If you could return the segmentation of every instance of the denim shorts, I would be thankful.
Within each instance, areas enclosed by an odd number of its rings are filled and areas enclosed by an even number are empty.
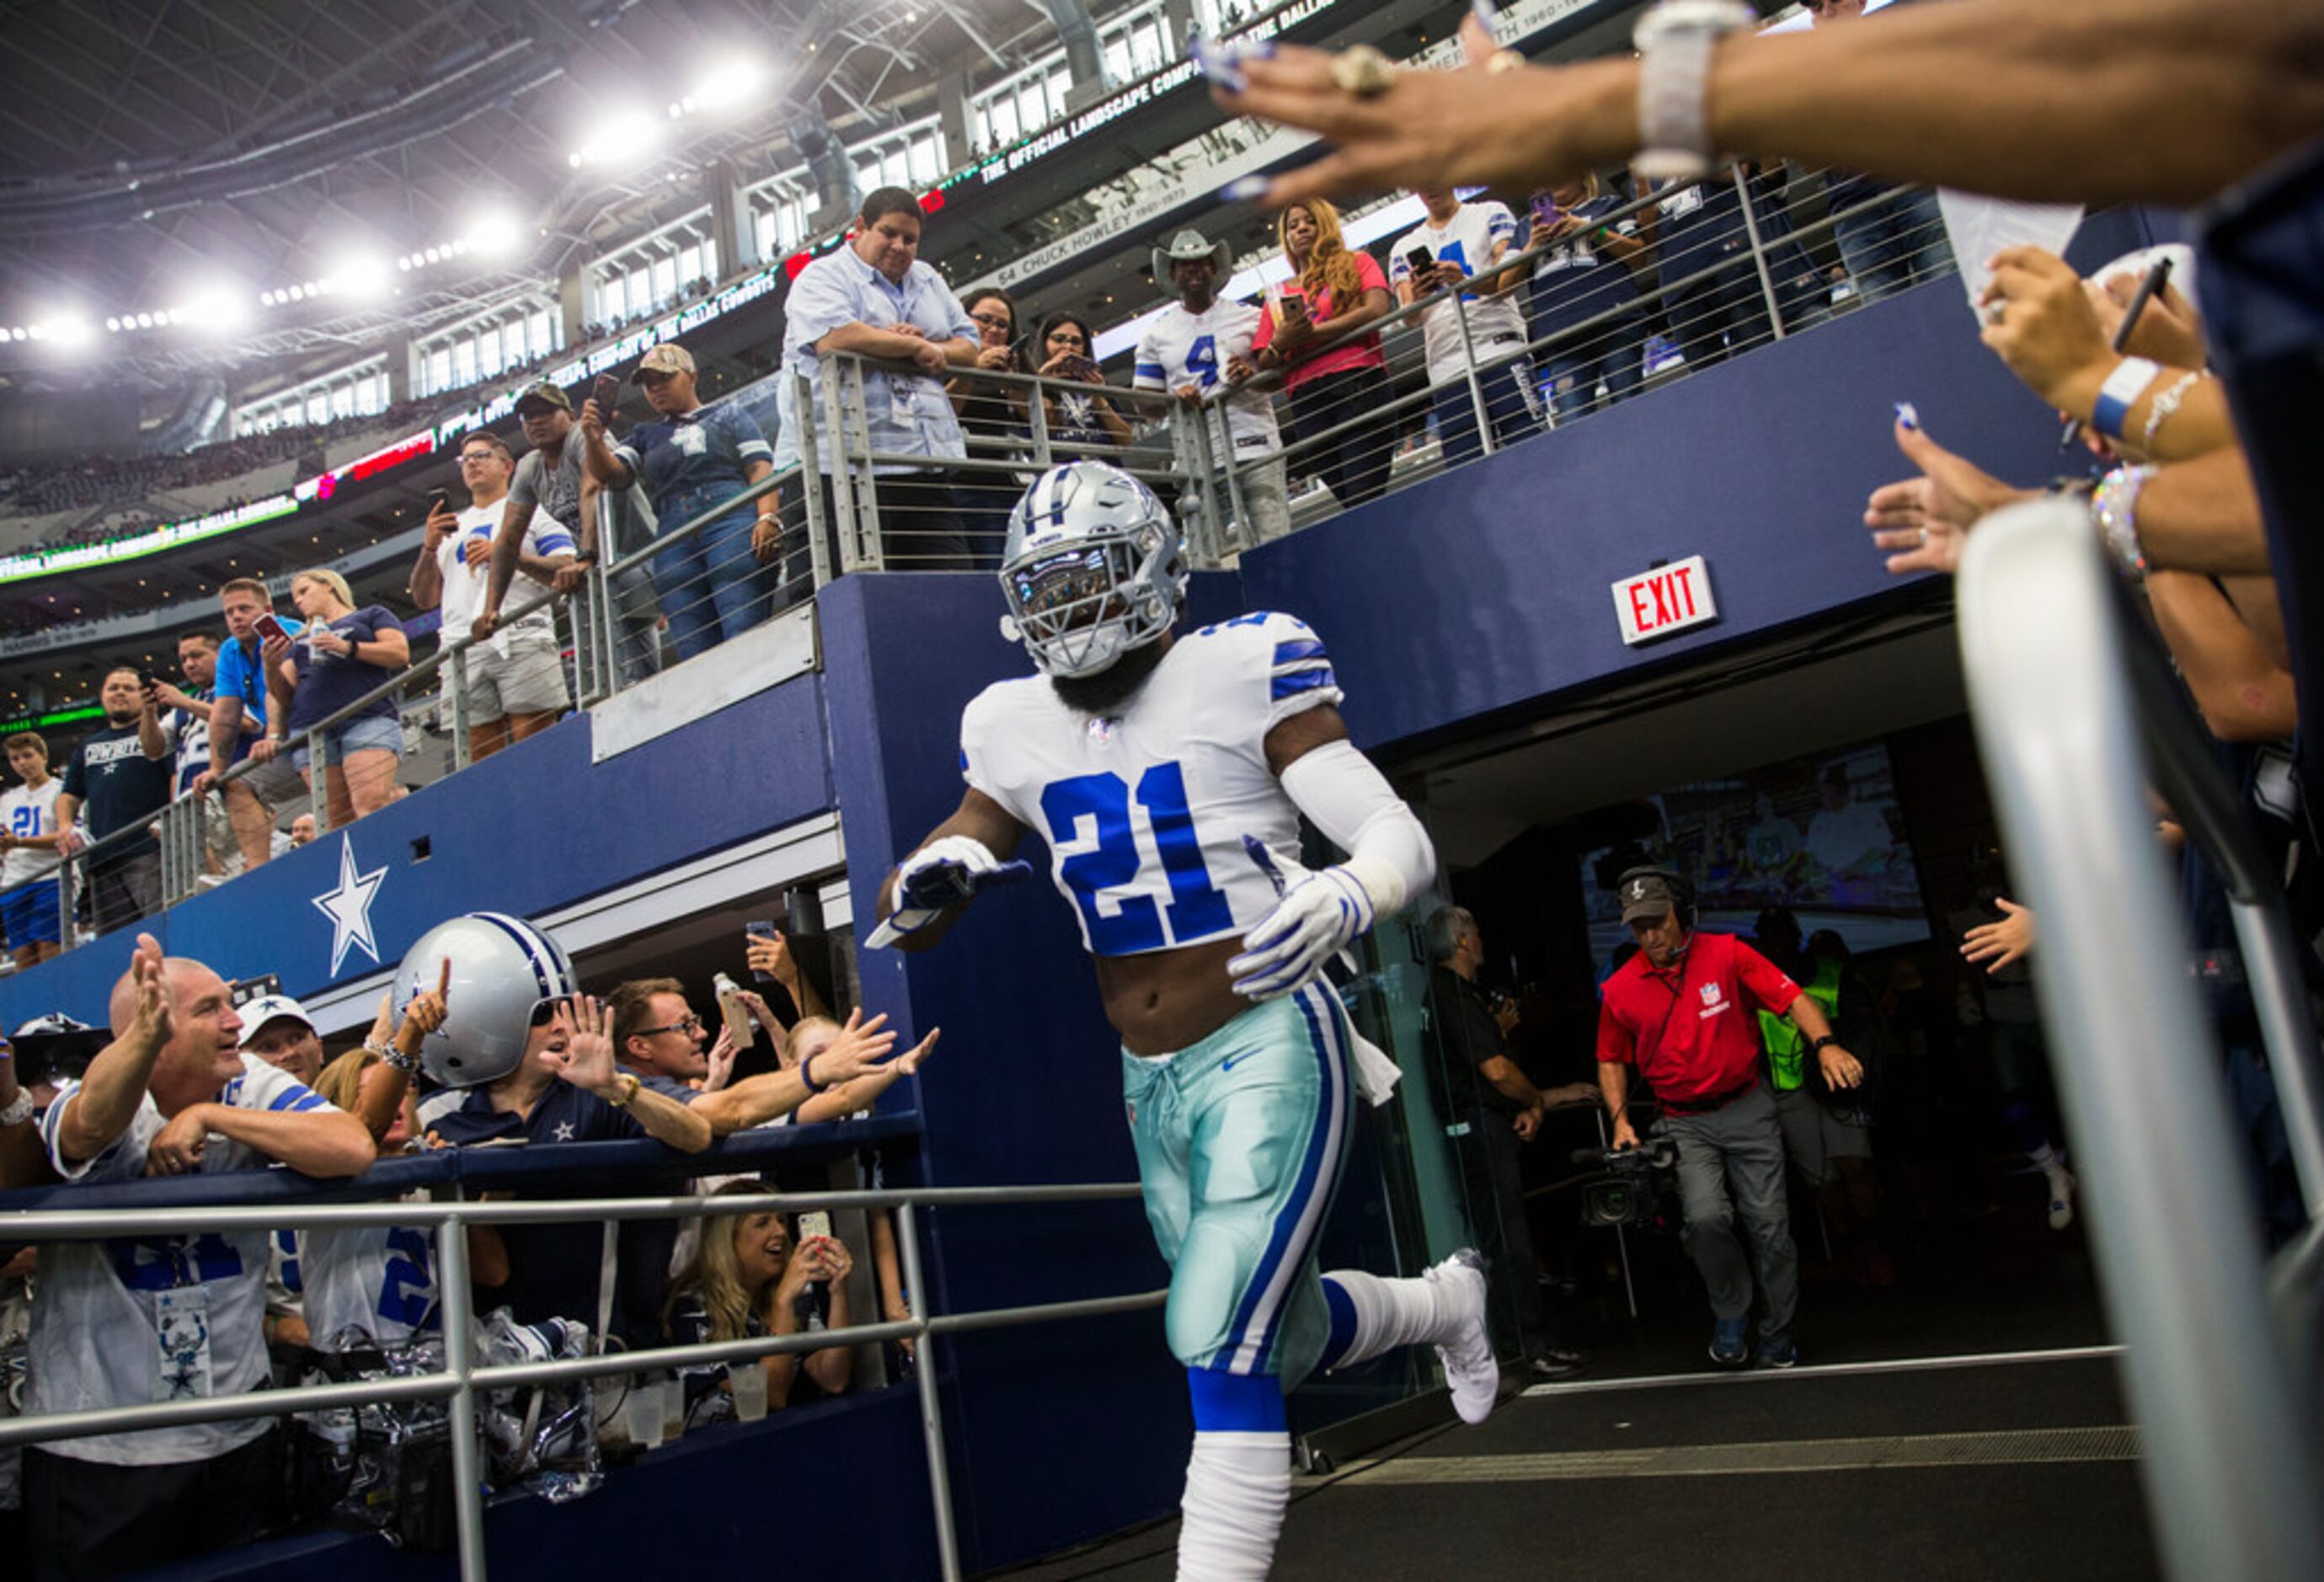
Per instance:
[[[386,716],[365,716],[334,727],[327,732],[329,762],[341,764],[351,753],[366,750],[383,750],[401,756],[405,744],[400,717]],[[303,737],[294,751],[294,764],[302,771],[309,768],[309,753]]]

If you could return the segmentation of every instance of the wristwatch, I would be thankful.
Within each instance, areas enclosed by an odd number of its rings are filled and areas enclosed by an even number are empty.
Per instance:
[[[1827,1034],[1813,1039],[1810,1045],[1810,1053],[1819,1052],[1827,1046],[1837,1046],[1840,1042],[1836,1035]]]
[[[1639,153],[1632,162],[1633,172],[1649,180],[1699,179],[1712,171],[1717,151],[1711,145],[1707,102],[1708,71],[1714,45],[1722,36],[1754,27],[1757,16],[1744,0],[1661,0],[1638,21],[1632,39],[1641,56],[1639,79]]]
[[[633,1073],[622,1073],[622,1078],[623,1085],[615,1096],[609,1096],[605,1101],[614,1107],[626,1109],[637,1096],[642,1086],[641,1079]]]

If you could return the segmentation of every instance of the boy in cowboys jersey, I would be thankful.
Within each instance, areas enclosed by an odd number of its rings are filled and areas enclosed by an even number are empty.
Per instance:
[[[1178,1575],[1205,1582],[1266,1576],[1288,1496],[1290,1462],[1284,1395],[1315,1367],[1352,1365],[1406,1343],[1436,1344],[1459,1414],[1475,1423],[1491,1410],[1499,1376],[1485,1328],[1485,1282],[1474,1254],[1459,1254],[1415,1280],[1382,1280],[1356,1270],[1318,1274],[1314,1250],[1350,1138],[1356,1039],[1321,970],[1329,958],[1432,881],[1434,851],[1410,810],[1348,740],[1330,661],[1315,632],[1291,615],[1256,613],[1180,636],[1174,630],[1186,575],[1173,523],[1151,491],[1117,468],[1086,460],[1050,470],[1013,510],[1001,577],[1014,627],[1041,673],[991,686],[964,710],[961,806],[889,878],[872,944],[932,945],[978,889],[1028,871],[1010,857],[1029,827],[1048,839],[1056,885],[1076,908],[1109,1018],[1122,1037],[1126,1096],[1149,1221],[1173,1272],[1165,1327],[1173,1353],[1187,1366],[1196,1431],[1184,1497]],[[1311,874],[1295,862],[1302,814],[1351,856]]]

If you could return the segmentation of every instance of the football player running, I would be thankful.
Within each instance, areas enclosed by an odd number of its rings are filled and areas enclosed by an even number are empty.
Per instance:
[[[1464,1251],[1411,1281],[1316,1270],[1314,1247],[1351,1138],[1357,1039],[1335,993],[1319,976],[1327,960],[1432,882],[1434,851],[1417,819],[1348,739],[1331,661],[1314,631],[1291,615],[1256,612],[1181,636],[1175,631],[1187,575],[1174,523],[1151,490],[1114,467],[1084,460],[1046,472],[1012,510],[1001,577],[1013,629],[1041,673],[990,686],[965,708],[960,735],[965,788],[959,809],[889,876],[872,945],[931,946],[978,890],[1030,871],[1010,858],[1029,827],[1047,837],[1056,885],[1076,908],[1109,1018],[1121,1037],[1127,1106],[1150,1226],[1172,1269],[1167,1339],[1188,1371],[1195,1432],[1182,1505],[1178,1577],[1209,1582],[1267,1575],[1288,1498],[1290,1466],[1285,1394],[1317,1366],[1350,1365],[1407,1343],[1435,1344],[1461,1417],[1482,1421],[1499,1389],[1480,1260]],[[1350,857],[1314,873],[1296,862],[1302,813]]]

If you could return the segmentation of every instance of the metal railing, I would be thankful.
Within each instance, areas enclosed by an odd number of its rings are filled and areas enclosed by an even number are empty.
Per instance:
[[[2266,875],[2167,678],[2139,654],[2116,587],[2079,503],[2038,503],[2012,507],[1979,523],[1960,567],[1960,635],[1973,719],[2018,891],[2042,921],[2043,1018],[2056,1064],[2110,1316],[2125,1339],[2127,1395],[2142,1428],[2143,1474],[2167,1568],[2175,1577],[2288,1582],[2324,1576],[2323,1330],[2318,1323],[2324,1258],[2324,1088],[2297,952],[2277,884]],[[2150,775],[2226,881],[2310,1225],[2269,1263],[2240,1176],[2216,1041],[2199,1007],[2144,791]]]
[[[1882,294],[1951,267],[1932,196],[1921,189],[1879,189],[1804,221],[1791,190],[1775,204],[1737,168],[1694,189],[1702,203],[1733,204],[1742,234],[1665,229],[1659,217],[1673,192],[1646,193],[1591,218],[1594,231],[1637,224],[1646,253],[1627,276],[1634,295],[1540,335],[1489,345],[1474,330],[1469,292],[1435,292],[1303,354],[1303,361],[1377,337],[1382,348],[1378,377],[1334,402],[1285,397],[1286,370],[1212,389],[1194,410],[1163,393],[1015,372],[954,370],[1006,403],[1003,422],[965,421],[960,456],[875,449],[871,437],[875,380],[918,378],[920,401],[945,400],[918,370],[842,354],[827,359],[819,393],[789,374],[798,465],[698,511],[687,521],[619,554],[612,493],[600,491],[599,558],[576,595],[516,589],[502,625],[543,611],[570,634],[569,700],[586,708],[659,667],[667,640],[683,658],[808,599],[834,577],[862,570],[991,569],[998,563],[1008,504],[1037,471],[1063,458],[1091,455],[1126,467],[1176,509],[1194,565],[1222,566],[1238,550],[1470,459],[1818,320],[1832,312],[1828,269],[1859,226],[1886,225],[1884,275],[1857,268],[1858,298]],[[423,703],[438,679],[456,771],[472,760],[467,704],[481,642],[472,636],[444,646],[303,733],[313,780],[306,798],[318,832],[330,827],[331,734],[383,698]],[[234,870],[212,808],[181,798],[161,812],[160,905],[172,904]],[[60,883],[61,936],[69,948],[81,879],[144,838],[141,824],[68,860]],[[737,515],[773,491],[781,492],[781,542],[770,564],[742,549]],[[1508,295],[1523,302],[1571,238],[1552,238],[1499,260],[1491,273],[1518,277]],[[1229,438],[1228,405],[1265,403],[1291,438],[1257,450]],[[1426,319],[1450,309],[1461,359],[1457,376],[1432,385],[1425,371]],[[1099,399],[1130,437],[1060,427],[1061,414]],[[226,786],[254,772],[243,763],[218,776]]]
[[[438,1373],[0,1420],[0,1448],[101,1434],[266,1418],[387,1402],[448,1402],[457,1552],[465,1582],[481,1582],[486,1574],[484,1522],[484,1470],[477,1433],[477,1395],[482,1391],[613,1376],[714,1363],[728,1364],[861,1342],[912,1341],[940,1573],[949,1582],[961,1577],[933,1337],[1159,1308],[1168,1294],[1160,1291],[940,1315],[932,1315],[917,1220],[919,1210],[1136,1198],[1136,1182],[1010,1187],[966,1187],[585,1199],[298,1204],[233,1207],[40,1208],[9,1216],[10,1240],[38,1243],[117,1237],[131,1217],[140,1237],[318,1228],[427,1227],[433,1233],[446,1367]],[[591,1356],[496,1365],[478,1365],[472,1354],[477,1315],[469,1282],[467,1226],[650,1219],[770,1211],[890,1209],[894,1212],[900,1271],[914,1309],[911,1318],[792,1335],[608,1352]],[[758,1153],[799,1154],[802,1149],[754,1150],[732,1138],[707,1155],[667,1154],[662,1165],[698,1169],[706,1158],[746,1161]],[[378,1189],[406,1190],[411,1171],[398,1171]],[[105,1189],[65,1189],[51,1197]]]
[[[1793,186],[1814,189],[1827,172],[1796,171],[1778,202],[1737,166],[1704,183],[1642,194],[1590,218],[1586,234],[1637,227],[1638,261],[1626,270],[1628,296],[1542,332],[1559,310],[1554,267],[1574,237],[1539,239],[1471,274],[1519,276],[1501,293],[1525,316],[1523,335],[1490,340],[1476,329],[1471,291],[1435,291],[1302,353],[1304,362],[1378,336],[1390,394],[1384,402],[1368,389],[1346,400],[1344,411],[1290,412],[1296,434],[1277,456],[1237,465],[1238,479],[1281,460],[1296,477],[1328,476],[1339,449],[1386,431],[1397,450],[1378,493],[1493,453],[1521,438],[1555,428],[1636,393],[1822,322],[1852,307],[1952,271],[1953,262],[1932,193],[1923,188],[1879,188],[1865,194],[1846,176],[1847,201],[1804,220]],[[1452,379],[1431,380],[1426,368],[1426,319],[1449,309],[1461,365]],[[1674,219],[1731,200],[1743,238],[1666,222],[1661,209],[1689,192],[1699,201]],[[1283,386],[1290,371],[1267,373],[1242,391],[1213,390],[1213,405]],[[1357,501],[1335,500],[1332,506],[1294,513],[1302,526]]]
[[[567,685],[571,704],[586,708],[659,667],[659,638],[650,634],[655,622],[715,604],[721,578],[733,571],[732,563],[709,565],[693,577],[644,588],[654,607],[644,620],[655,652],[646,662],[638,659],[638,586],[662,557],[676,555],[768,494],[796,484],[794,468],[746,488],[619,555],[610,495],[600,492],[599,558],[575,595],[521,583],[512,588],[501,631],[537,613],[564,618],[571,659]],[[134,859],[132,850],[159,837],[153,904],[89,920],[94,932],[111,932],[195,894],[208,882],[226,877],[209,828],[218,814],[209,800],[262,772],[262,765],[247,758],[217,772],[208,795],[180,794],[143,820],[79,847],[59,869],[60,934],[65,949],[78,942],[77,912],[96,878],[108,888]],[[282,744],[274,756],[285,763],[302,746],[309,758],[305,803],[318,835],[330,828],[329,784],[336,732],[391,699],[401,713],[440,698],[456,771],[473,761],[467,707],[472,657],[491,640],[468,634],[401,670]],[[768,576],[742,614],[754,622],[769,619],[813,590],[777,588]],[[277,819],[282,808],[262,801]]]

